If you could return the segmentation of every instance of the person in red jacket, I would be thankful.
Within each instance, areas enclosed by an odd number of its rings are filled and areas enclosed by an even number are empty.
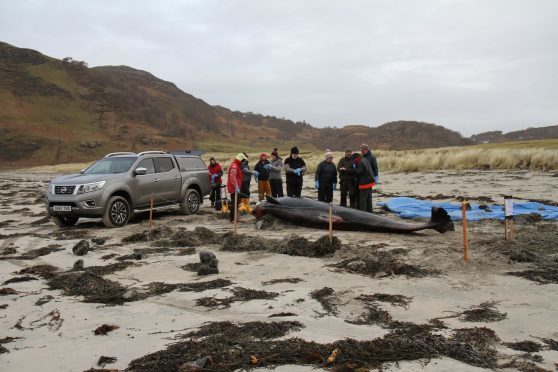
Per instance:
[[[237,205],[239,204],[242,196],[240,189],[242,182],[243,175],[241,167],[241,162],[248,159],[243,153],[239,153],[235,158],[231,164],[229,168],[227,182],[227,189],[230,195],[232,204],[230,208],[230,222],[234,222],[235,210],[234,204],[235,200],[235,195]]]
[[[211,207],[214,207],[215,203],[221,200],[221,191],[222,179],[223,171],[221,165],[216,161],[214,157],[210,157],[210,165],[208,166],[209,174],[211,185],[211,192],[209,198],[211,203]]]

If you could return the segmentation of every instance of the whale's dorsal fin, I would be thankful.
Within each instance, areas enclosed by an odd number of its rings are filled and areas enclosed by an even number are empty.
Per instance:
[[[266,196],[266,201],[272,204],[279,205],[281,205],[281,203],[276,199],[271,196],[267,195]]]

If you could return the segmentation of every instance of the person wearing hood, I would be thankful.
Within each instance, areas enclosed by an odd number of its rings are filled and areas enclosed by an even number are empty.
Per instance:
[[[316,169],[315,178],[315,186],[318,190],[318,200],[327,203],[331,203],[333,199],[333,192],[336,188],[337,180],[337,169],[333,161],[333,153],[329,151],[325,153],[325,160],[321,161]]]
[[[260,203],[264,199],[265,195],[271,196],[270,175],[271,164],[267,158],[267,154],[261,153],[259,161],[255,164],[254,170],[258,172],[258,196]]]
[[[214,157],[210,157],[210,164],[208,167],[211,184],[211,192],[209,198],[211,203],[211,207],[214,207],[217,202],[221,200],[221,190],[223,171],[221,165],[216,161]]]
[[[286,174],[287,192],[287,196],[292,197],[301,197],[301,193],[303,184],[303,176],[306,171],[306,165],[303,159],[299,157],[299,151],[296,146],[291,148],[291,153],[289,157],[285,160],[284,165],[285,170]]]
[[[243,175],[241,167],[241,162],[248,159],[243,153],[239,153],[232,162],[230,166],[228,171],[227,184],[227,190],[229,193],[233,204],[230,208],[230,213],[229,217],[231,222],[233,222],[235,217],[235,211],[234,202],[236,201],[237,205],[240,204],[241,194],[240,187],[241,187]]]
[[[271,160],[269,169],[270,177],[271,196],[275,198],[282,197],[284,196],[282,185],[282,176],[281,172],[283,167],[283,162],[281,157],[279,157],[277,149],[274,149],[271,154]]]

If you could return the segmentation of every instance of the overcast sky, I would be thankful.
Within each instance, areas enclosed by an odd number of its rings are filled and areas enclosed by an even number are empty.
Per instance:
[[[468,135],[490,130],[512,131],[529,127],[558,124],[558,0],[354,0],[174,0],[142,1],[0,0],[0,40],[21,47],[31,48],[57,58],[69,57],[85,61],[90,65],[126,65],[148,71],[160,78],[173,82],[181,89],[213,105],[221,105],[232,109],[307,121],[317,127],[356,124],[375,126],[393,120],[415,120],[435,123]]]

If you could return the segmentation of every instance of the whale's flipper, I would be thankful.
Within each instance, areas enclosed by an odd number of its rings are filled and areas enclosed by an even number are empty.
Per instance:
[[[266,199],[266,201],[272,204],[279,205],[281,205],[281,203],[276,199],[271,196],[267,195],[265,195]]]
[[[435,205],[432,209],[431,219],[430,222],[437,225],[433,226],[433,228],[440,233],[444,233],[448,231],[454,231],[454,226],[452,221],[446,210],[440,207],[435,207]]]

